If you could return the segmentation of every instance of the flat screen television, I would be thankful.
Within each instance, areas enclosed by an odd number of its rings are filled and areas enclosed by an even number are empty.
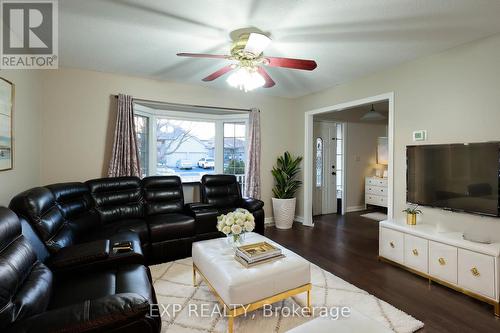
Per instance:
[[[407,146],[407,202],[427,206],[438,207],[450,210],[500,217],[499,208],[500,142],[486,142],[483,143],[424,145]]]

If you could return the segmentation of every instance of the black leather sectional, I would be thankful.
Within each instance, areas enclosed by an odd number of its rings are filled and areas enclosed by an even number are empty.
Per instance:
[[[242,198],[235,176],[229,175],[208,175],[203,177],[201,183],[202,203],[194,203],[185,205],[181,180],[176,176],[167,176],[147,177],[141,180],[135,177],[103,178],[91,180],[84,183],[63,183],[34,188],[21,193],[13,198],[9,206],[43,242],[49,254],[55,254],[61,249],[84,243],[107,239],[112,243],[127,240],[140,245],[138,249],[146,259],[146,263],[159,263],[190,256],[192,241],[223,236],[216,229],[217,216],[239,207],[247,209],[253,213],[256,219],[256,232],[263,233],[264,229],[263,201],[254,199]]]
[[[184,204],[181,179],[174,176],[138,178],[128,177],[95,179],[85,182],[60,183],[31,189],[21,193],[12,199],[9,209],[0,206],[0,332],[160,332],[161,318],[153,315],[159,313],[150,272],[146,264],[159,263],[190,256],[192,242],[224,236],[216,230],[217,216],[240,207],[248,209],[255,216],[256,232],[264,233],[263,201],[242,197],[236,178],[230,175],[206,175],[201,182],[201,203]],[[125,252],[117,249],[126,245]]]

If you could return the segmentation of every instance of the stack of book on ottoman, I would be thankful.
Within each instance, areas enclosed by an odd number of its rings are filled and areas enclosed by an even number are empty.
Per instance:
[[[258,243],[250,244],[238,247],[235,254],[235,259],[239,262],[244,266],[248,268],[260,264],[276,260],[284,257],[281,249],[270,244],[266,242],[260,242]]]

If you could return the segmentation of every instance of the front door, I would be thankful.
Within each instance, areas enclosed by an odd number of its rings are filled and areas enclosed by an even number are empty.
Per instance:
[[[313,171],[313,215],[337,213],[336,182],[336,152],[337,148],[336,133],[336,124],[329,122],[314,122],[313,131],[314,156]]]

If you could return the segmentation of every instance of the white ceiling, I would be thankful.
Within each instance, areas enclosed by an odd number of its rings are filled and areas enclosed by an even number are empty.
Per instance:
[[[275,87],[254,92],[286,97],[296,97],[319,91],[392,66],[500,32],[500,1],[493,0],[256,0],[63,0],[59,2],[60,12],[60,66],[118,73],[225,89],[229,89],[223,77],[211,83],[205,83],[200,80],[226,64],[227,60],[178,58],[177,52],[196,52],[228,54],[230,42],[229,33],[236,29],[253,26],[270,33],[273,42],[264,54],[274,56],[313,59],[319,64],[314,72],[275,68],[268,68],[269,73],[277,83]]]

